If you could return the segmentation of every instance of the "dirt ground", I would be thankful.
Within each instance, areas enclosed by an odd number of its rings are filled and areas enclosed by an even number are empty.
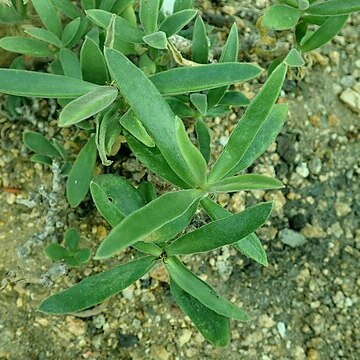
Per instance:
[[[77,270],[51,264],[43,254],[44,246],[54,237],[59,238],[66,227],[76,226],[82,234],[82,245],[91,247],[94,251],[110,229],[97,213],[90,198],[74,211],[65,205],[63,194],[58,199],[50,212],[48,198],[51,193],[53,178],[50,169],[29,162],[29,153],[22,143],[22,133],[29,129],[39,131],[50,137],[56,136],[76,151],[75,134],[57,128],[54,104],[43,101],[32,101],[20,120],[10,120],[5,111],[3,97],[0,115],[0,266],[0,359],[20,360],[25,359],[154,359],[164,360],[187,359],[294,359],[299,360],[360,359],[360,297],[359,262],[360,240],[360,156],[359,130],[360,110],[348,98],[349,92],[360,94],[360,15],[354,15],[340,35],[330,44],[306,57],[308,67],[301,73],[290,73],[281,95],[281,101],[289,101],[290,109],[286,125],[278,139],[250,170],[279,178],[287,187],[281,191],[236,193],[231,196],[220,196],[219,202],[235,212],[262,200],[275,200],[275,207],[272,217],[258,233],[268,253],[269,266],[265,268],[248,260],[232,249],[225,248],[203,255],[184,257],[184,261],[223,295],[248,311],[252,319],[249,323],[232,322],[232,341],[226,349],[218,349],[207,343],[176,306],[171,296],[164,269],[159,267],[107,303],[102,312],[87,318],[47,316],[36,311],[38,305],[47,296],[75,283],[84,277],[134,257],[136,251],[129,249],[114,259],[100,262],[94,260]],[[267,1],[257,1],[254,9],[249,1],[238,3],[218,3],[216,12],[207,2],[201,3],[206,15],[215,25],[224,20],[224,31],[233,14],[238,16],[242,59],[248,61],[256,61],[263,67],[267,66],[273,53],[287,47],[290,38],[279,35],[279,48],[270,50],[259,44],[254,22]],[[227,118],[209,120],[214,136],[213,155],[217,154],[237,120],[238,108]],[[132,178],[135,184],[142,178],[155,179],[133,158],[121,153],[113,170]],[[244,84],[241,89],[249,95],[260,88],[261,83]],[[39,240],[45,231],[48,235],[44,241]]]

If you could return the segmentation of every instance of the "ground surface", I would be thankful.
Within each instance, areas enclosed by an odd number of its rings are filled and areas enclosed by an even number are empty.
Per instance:
[[[174,304],[163,269],[159,268],[111,300],[100,314],[87,318],[46,316],[36,311],[38,304],[47,296],[78,281],[83,276],[95,273],[120,261],[128,260],[136,254],[131,249],[109,262],[92,262],[78,271],[72,270],[64,277],[59,268],[52,268],[52,274],[46,273],[53,265],[43,257],[44,244],[30,247],[31,253],[26,250],[30,240],[49,230],[48,201],[39,194],[51,192],[51,171],[29,161],[29,154],[20,141],[23,131],[29,129],[41,131],[50,137],[54,134],[75,149],[74,134],[59,131],[46,102],[36,102],[31,105],[38,121],[21,120],[17,122],[0,115],[0,279],[4,279],[0,297],[0,359],[222,359],[356,359],[360,358],[359,259],[360,242],[359,141],[359,114],[338,99],[343,92],[360,82],[360,16],[355,16],[333,43],[307,58],[308,66],[305,79],[298,81],[299,74],[285,84],[282,99],[289,99],[290,110],[286,126],[277,141],[255,165],[252,170],[279,177],[287,186],[284,191],[242,193],[220,198],[220,203],[235,211],[263,199],[275,199],[275,209],[272,218],[258,233],[267,250],[270,264],[266,269],[247,260],[233,250],[224,249],[205,255],[184,259],[196,273],[201,274],[223,295],[249,311],[253,320],[247,324],[232,321],[232,341],[227,349],[217,349],[208,344]],[[60,195],[57,203],[60,208],[55,235],[63,233],[63,226],[77,226],[82,232],[82,244],[96,248],[109,229],[89,200],[74,212],[64,206]],[[239,23],[243,58],[266,66],[270,54],[257,43],[254,26],[259,11],[266,1],[256,1],[257,8],[246,10],[237,5],[218,5],[223,17],[212,17],[214,22],[235,14],[242,19]],[[211,121],[216,140],[213,151],[218,152],[236,121],[236,115],[226,119]],[[119,159],[119,170],[136,181],[147,175],[134,158],[126,161]],[[214,10],[205,2],[204,9],[210,15]],[[242,90],[250,92],[250,87],[246,85]],[[260,87],[255,84],[251,89],[255,91]]]

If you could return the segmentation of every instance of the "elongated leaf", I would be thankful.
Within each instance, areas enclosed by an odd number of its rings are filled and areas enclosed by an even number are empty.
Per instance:
[[[202,65],[190,67],[182,67],[160,72],[149,77],[149,78],[163,95],[173,95],[206,90],[241,82],[247,81],[258,76],[262,72],[261,68],[250,64],[240,63],[218,63],[216,64]]]
[[[209,53],[209,45],[206,30],[205,24],[200,16],[198,16],[195,22],[193,31],[192,44],[192,60],[197,63],[206,64],[208,63]]]
[[[268,264],[266,253],[262,246],[260,241],[255,233],[253,233],[233,244],[234,247],[244,255],[253,260],[259,263],[264,266],[267,266]],[[225,219],[233,214],[222,207],[218,204],[208,198],[206,198],[201,200],[201,205],[205,210],[212,220],[216,220]]]
[[[132,247],[139,251],[153,256],[158,257],[162,254],[163,250],[158,246],[156,244],[143,242],[144,241],[140,241],[132,245]]]
[[[25,132],[23,136],[23,140],[26,146],[37,154],[47,156],[51,158],[56,157],[54,158],[59,158],[60,156],[59,152],[56,149],[51,142],[47,139],[41,134],[36,132],[28,131],[29,132]]]
[[[259,263],[264,266],[268,266],[268,262],[267,258],[266,253],[259,239],[256,235],[257,234],[253,233],[242,239],[233,245],[237,250],[247,257]]]
[[[119,15],[127,8],[132,4],[133,4],[134,0],[118,0],[113,6],[111,10],[111,13],[115,13],[115,14]]]
[[[145,35],[145,33],[139,29],[135,27],[126,20],[120,16],[116,16],[115,25],[115,35],[124,41],[132,43],[143,43],[143,38]],[[91,10],[87,10],[86,13],[90,20],[97,25],[105,29],[107,29],[111,21],[112,13],[103,10],[93,9]]]
[[[211,151],[210,146],[211,138],[209,129],[205,122],[202,119],[198,118],[195,124],[195,130],[196,132],[199,145],[199,149],[207,164],[209,162],[210,158],[210,153]]]
[[[88,37],[86,37],[81,49],[80,56],[80,61],[84,80],[101,85],[105,84],[108,80],[108,74],[106,66],[104,57],[99,47],[95,42],[95,41]]]
[[[192,9],[193,7],[193,0],[175,0],[174,5],[174,12],[178,12],[182,10],[188,9]]]
[[[47,44],[41,41],[34,39],[26,38],[19,36],[9,36],[7,37],[2,37],[0,40],[0,47],[5,50],[21,54],[25,54],[40,57],[46,57],[54,55],[54,52],[49,48]]]
[[[47,42],[54,45],[58,47],[62,47],[62,43],[60,39],[53,33],[49,31],[42,28],[32,27],[31,27],[24,30],[25,32],[26,33],[35,38],[42,41]]]
[[[207,167],[206,162],[204,158],[199,151],[191,142],[187,134],[183,123],[180,118],[176,117],[175,125],[176,129],[176,139],[182,155],[188,165],[192,175],[195,178],[198,185],[203,186],[206,182],[206,171]]]
[[[123,95],[154,141],[162,154],[170,166],[176,173],[181,178],[190,185],[196,185],[196,183],[189,173],[188,167],[186,163],[183,159],[176,141],[175,130],[175,117],[169,106],[155,87],[148,79],[145,74],[132,63],[122,54],[115,50],[106,48],[105,55],[110,73]]]
[[[227,91],[224,96],[223,96],[219,102],[220,105],[237,106],[248,106],[251,102],[245,95],[240,92],[236,91]]]
[[[206,114],[208,105],[207,102],[207,96],[206,94],[202,94],[194,93],[195,94],[190,94],[190,99],[192,103],[200,113],[200,114],[204,116]]]
[[[120,118],[120,124],[132,135],[141,142],[145,145],[149,147],[153,147],[156,145],[155,144],[153,140],[149,135],[146,130],[143,126],[139,119],[135,116],[134,112],[130,109]]]
[[[156,49],[167,49],[167,44],[168,46],[166,34],[164,32],[160,31],[144,36],[143,38],[144,42],[150,46]]]
[[[176,302],[184,313],[188,316],[206,339],[216,346],[224,347],[227,346],[230,340],[230,323],[228,318],[218,314],[207,307],[180,287],[171,279],[170,286],[171,292]]]
[[[335,16],[349,14],[355,12],[360,11],[360,2],[357,0],[348,0],[344,1],[334,0],[329,0],[327,1],[313,4],[307,9],[307,13],[314,15],[318,15],[329,16],[327,15]]]
[[[196,276],[189,270],[175,257],[167,257],[164,264],[169,272],[171,278],[179,287],[199,301],[204,305],[215,312],[226,317],[243,321],[247,321],[249,319],[246,313],[232,303],[218,295],[216,293],[210,286]]]
[[[320,47],[325,44],[329,41],[340,31],[347,21],[348,15],[343,15],[341,16],[334,16],[329,18],[309,37],[303,42],[300,48],[302,52],[307,52],[315,49]]]
[[[36,154],[32,155],[34,156],[31,156],[30,160],[33,162],[51,166],[52,164],[52,158],[51,158],[48,156]]]
[[[110,297],[115,295],[127,287],[147,273],[155,264],[157,260],[154,256],[147,256],[131,262],[117,266],[109,270],[84,279],[79,283],[68,289],[53,295],[43,301],[39,308],[39,311],[54,314],[63,314],[77,312],[98,304]]]
[[[81,26],[81,20],[80,18],[76,18],[67,24],[63,32],[62,37],[62,42],[65,47],[69,47],[74,43]]]
[[[53,98],[72,98],[77,97],[96,89],[100,86],[80,80],[64,76],[23,70],[7,69],[0,69],[0,92],[7,94],[30,97]]]
[[[94,9],[96,9],[97,5],[96,4],[96,0],[81,0],[82,6],[85,10]]]
[[[196,16],[197,12],[196,10],[187,9],[185,10],[179,11],[165,18],[163,22],[160,25],[159,30],[165,32],[168,38],[178,32],[186,25]]]
[[[105,86],[100,88],[86,94],[74,100],[64,107],[64,108],[60,114],[59,121],[59,126],[67,126],[78,123],[96,114],[106,108],[115,101],[118,93],[117,89],[113,87],[109,86]]]
[[[283,127],[288,110],[288,104],[277,104],[273,106],[271,111],[251,144],[238,164],[230,171],[229,175],[232,175],[241,171],[247,168],[262,154],[263,154],[276,138],[280,132]]]
[[[136,138],[129,134],[125,134],[126,139],[129,146],[134,155],[148,168],[155,173],[161,177],[165,179],[171,183],[179,187],[185,189],[190,187],[180,178],[177,175],[171,168],[168,164],[163,156],[157,147],[149,147],[140,142]]]
[[[148,34],[154,33],[157,29],[158,14],[159,10],[160,2],[159,0],[140,0],[140,8],[139,15],[141,24],[143,27],[145,32]]]
[[[72,167],[67,180],[66,187],[66,193],[69,204],[73,207],[77,207],[86,196],[89,189],[90,182],[93,177],[96,159],[96,151],[95,138],[93,135],[82,149],[78,155]]]
[[[0,6],[0,23],[3,24],[14,24],[19,22],[23,20],[22,16],[21,15],[15,8],[13,4],[11,2],[10,6],[4,6],[6,5]]]
[[[260,130],[263,126],[270,113],[273,106],[280,92],[287,70],[287,65],[281,63],[273,72],[259,93],[249,106],[242,118],[233,131],[226,146],[212,169],[209,176],[209,182],[214,182],[226,176],[241,160],[255,139]]]
[[[156,199],[157,197],[156,190],[154,186],[151,182],[145,181],[139,185],[137,189],[142,195],[145,198],[146,202],[151,202],[151,201]]]
[[[51,1],[47,0],[32,0],[32,4],[44,25],[49,31],[53,32],[56,36],[60,38],[62,33],[62,27],[61,22],[56,10]]]
[[[220,59],[220,63],[233,62],[237,62],[238,57],[239,47],[238,32],[236,23],[234,23],[231,28],[226,42],[223,48]],[[223,97],[228,89],[228,86],[222,87],[210,90],[207,95],[208,97],[208,107],[211,108],[217,105]]]
[[[73,77],[78,79],[82,79],[82,74],[79,60],[75,53],[69,49],[65,48],[62,48],[59,53],[59,59],[65,76]]]
[[[201,252],[206,252],[221,247],[221,246],[233,244],[244,238],[252,233],[262,225],[263,225],[270,215],[272,208],[272,203],[268,202],[257,205],[247,209],[241,212],[227,217],[223,219],[214,221],[196,230],[186,234],[174,241],[166,250],[166,251],[169,256],[181,254],[189,254]]]
[[[235,192],[244,190],[267,189],[279,189],[285,187],[279,180],[271,178],[266,176],[255,174],[246,174],[244,175],[240,175],[233,177],[226,178],[220,181],[213,184],[209,187],[209,191],[214,192]]]
[[[277,30],[283,30],[292,28],[296,25],[300,18],[301,14],[300,10],[289,6],[283,5],[273,5],[267,10],[264,16],[263,23],[265,27]]]
[[[110,11],[112,8],[114,4],[117,0],[101,0],[100,2],[99,9],[106,10],[106,11]]]
[[[191,118],[196,117],[197,113],[195,109],[190,108],[187,104],[174,97],[172,97],[166,99],[172,110],[175,114],[181,118]]]
[[[81,12],[71,1],[65,0],[51,0],[51,1],[55,7],[61,11],[64,15],[71,19],[75,19],[75,18],[83,16]]]
[[[91,180],[90,187],[91,192],[95,205],[100,213],[109,223],[113,227],[119,224],[124,218],[145,205],[145,200],[137,190],[126,180],[122,177],[110,174],[105,174],[97,176]]]
[[[168,193],[156,199],[128,216],[118,225],[111,231],[101,244],[96,253],[96,258],[101,259],[110,257],[119,251],[149,236],[154,232],[170,222],[175,220],[186,212],[197,199],[201,197],[201,192],[197,190],[184,190],[182,191]]]

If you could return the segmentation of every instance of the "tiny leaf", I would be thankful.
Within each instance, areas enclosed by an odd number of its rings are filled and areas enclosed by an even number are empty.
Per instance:
[[[300,10],[289,6],[283,5],[273,5],[267,10],[264,16],[263,23],[264,26],[272,29],[279,30],[284,30],[293,28],[296,25],[300,18],[301,12]]]
[[[52,143],[41,134],[36,132],[28,131],[29,132],[25,132],[23,136],[23,140],[26,146],[37,154],[47,156],[51,158],[59,158],[60,156],[59,152],[57,150]]]
[[[150,34],[147,35],[143,37],[144,42],[150,46],[156,49],[167,49],[167,44],[168,46],[166,34],[162,31],[160,31]]]

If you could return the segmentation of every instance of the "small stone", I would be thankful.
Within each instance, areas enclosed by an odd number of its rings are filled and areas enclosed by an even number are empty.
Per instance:
[[[319,351],[315,349],[310,349],[308,352],[306,359],[307,360],[321,360],[321,356]]]
[[[303,348],[301,346],[297,345],[294,348],[294,359],[297,360],[305,360],[306,358],[305,352]]]
[[[299,231],[306,226],[307,220],[305,216],[301,213],[299,213],[290,218],[289,217],[289,222],[290,228],[296,231]]]
[[[321,227],[317,226],[310,225],[306,225],[304,229],[302,229],[301,233],[307,238],[322,238],[326,237],[326,233]]]
[[[338,117],[334,114],[330,114],[328,117],[328,122],[330,126],[335,126],[339,125],[340,121]]]
[[[178,340],[179,344],[180,348],[181,347],[185,344],[190,340],[192,335],[192,331],[188,330],[189,329],[184,329]]]
[[[277,325],[277,329],[281,338],[284,338],[286,334],[286,327],[284,323],[282,322],[278,322]]]
[[[296,171],[300,176],[304,178],[308,177],[310,173],[308,168],[306,162],[302,162],[296,167]]]
[[[322,163],[320,159],[317,157],[315,157],[311,159],[308,165],[309,169],[313,174],[318,175],[321,171],[322,167]]]
[[[69,316],[67,316],[66,319],[67,327],[69,332],[76,336],[80,336],[84,334],[85,332],[86,325],[83,320],[79,319]]]
[[[355,112],[360,113],[360,93],[351,88],[347,89],[341,93],[340,98],[351,110]]]
[[[158,263],[150,272],[149,274],[151,278],[155,279],[161,282],[168,282],[168,277],[167,272],[164,265],[162,263]]]
[[[300,233],[290,229],[284,229],[280,231],[278,235],[281,242],[293,248],[295,248],[303,245],[306,243],[306,239],[304,235]]]
[[[16,195],[13,193],[7,193],[6,200],[7,204],[11,205],[15,203],[16,199]]]
[[[106,321],[105,316],[102,314],[99,315],[95,317],[94,316],[93,322],[94,326],[98,329],[100,329],[105,325]]]
[[[321,120],[320,116],[319,116],[315,114],[309,117],[309,121],[312,126],[314,127],[318,127],[320,125],[321,121]]]
[[[340,202],[336,202],[335,205],[335,211],[337,216],[339,217],[343,217],[347,215],[351,212],[351,208],[348,204]]]
[[[167,360],[169,359],[171,354],[163,347],[158,345],[152,345],[150,350],[151,358],[151,359],[162,360]]]
[[[268,315],[266,314],[264,314],[259,317],[259,326],[263,328],[271,328],[275,326],[276,324],[274,320]]]
[[[134,285],[132,285],[126,288],[122,291],[122,296],[123,294],[124,298],[130,301],[132,301],[134,297]]]
[[[335,304],[338,308],[344,308],[346,303],[345,302],[345,297],[343,292],[339,290],[336,293],[332,298]]]
[[[345,75],[347,76],[343,76],[340,80],[340,85],[345,89],[352,87],[356,82],[355,78],[351,75]]]

